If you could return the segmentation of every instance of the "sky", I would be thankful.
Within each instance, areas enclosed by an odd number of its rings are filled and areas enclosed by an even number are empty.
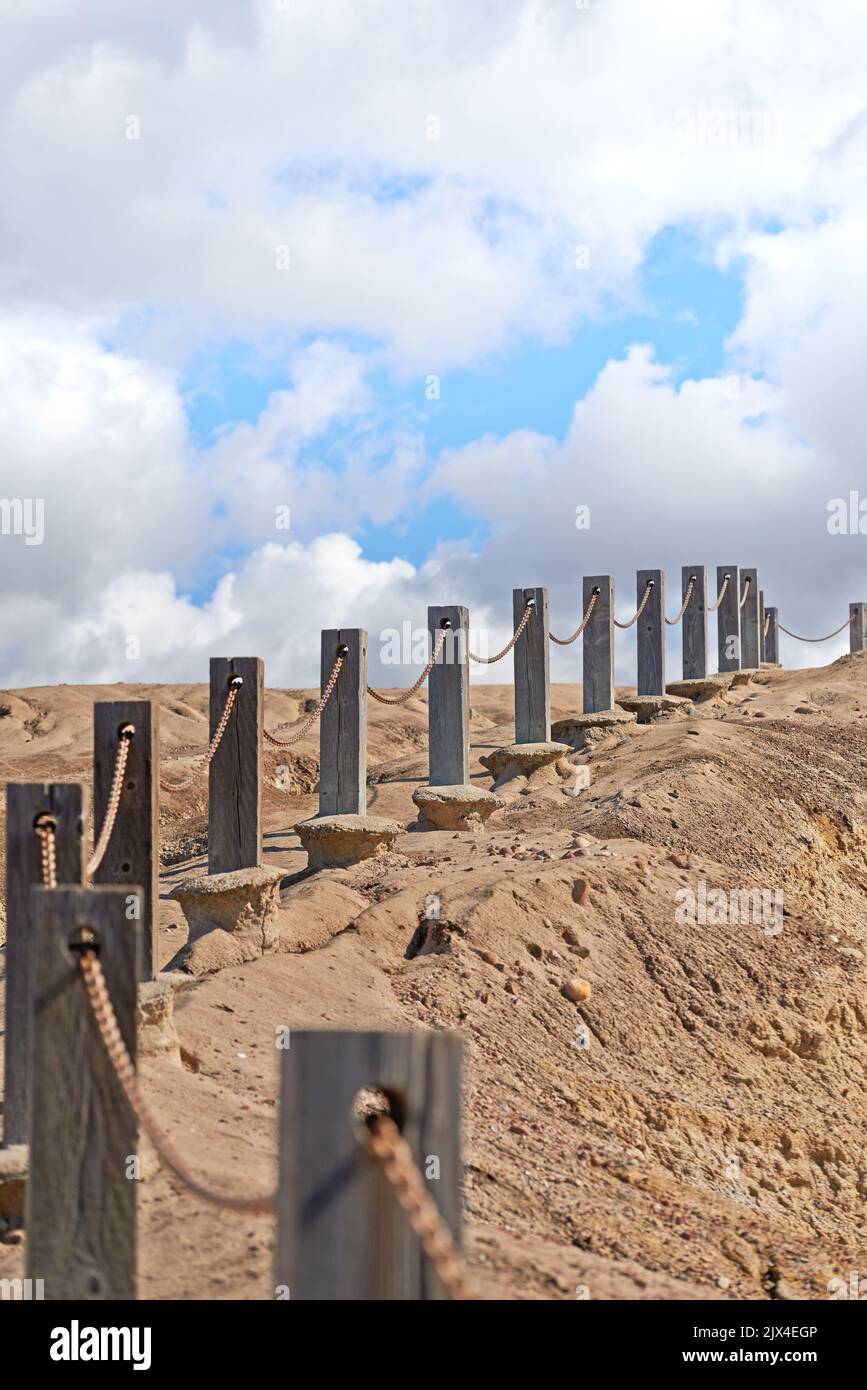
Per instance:
[[[373,683],[408,685],[428,604],[466,604],[476,645],[494,653],[511,636],[513,587],[548,586],[553,630],[565,636],[579,623],[582,574],[614,574],[618,617],[634,612],[638,568],[666,570],[669,613],[678,611],[683,564],[758,566],[766,603],[798,634],[830,633],[867,594],[867,416],[862,408],[867,331],[867,13],[863,0],[654,0],[192,0],[5,1],[0,17],[0,483],[0,681],[6,688],[56,682],[204,681],[209,655],[262,655],[269,685],[316,685],[321,628],[367,627]],[[849,648],[846,633],[821,647],[781,640],[787,667],[828,662]],[[552,679],[580,680],[580,643],[552,650]],[[635,682],[634,632],[617,633],[617,678]],[[511,680],[509,660],[473,670],[473,680]],[[669,679],[680,676],[679,629],[669,630]],[[847,501],[846,527],[830,524],[836,498]]]

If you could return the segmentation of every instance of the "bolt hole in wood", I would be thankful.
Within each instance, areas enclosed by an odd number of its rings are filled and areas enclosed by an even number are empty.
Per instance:
[[[405,1099],[397,1092],[391,1089],[372,1086],[362,1088],[356,1093],[350,1110],[352,1126],[358,1140],[366,1148],[368,1133],[374,1122],[382,1116],[389,1116],[395,1123],[399,1131],[403,1132],[407,1110]]]
[[[131,870],[131,864],[128,862],[123,862],[121,865],[121,873],[129,873]]]
[[[87,925],[79,925],[73,932],[68,941],[69,950],[77,955],[86,950],[92,951],[98,956],[100,952],[100,943],[93,929]]]
[[[124,721],[118,725],[117,732],[118,738],[125,736],[132,737],[135,735],[135,726],[128,721]]]

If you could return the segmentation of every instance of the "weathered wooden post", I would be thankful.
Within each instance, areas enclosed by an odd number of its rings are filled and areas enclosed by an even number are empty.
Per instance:
[[[583,710],[585,714],[611,710],[614,704],[614,649],[613,630],[614,608],[614,584],[613,575],[583,577],[582,596],[584,613],[595,593],[596,603],[583,634]]]
[[[685,610],[682,622],[682,679],[702,679],[707,676],[707,566],[683,566],[682,571],[682,602],[686,598],[691,583],[693,587],[691,598]]]
[[[514,646],[515,727],[515,743],[549,743],[551,735],[549,594],[546,588],[513,589],[513,618],[516,630],[522,620],[528,603],[533,605],[532,616]]]
[[[749,587],[744,599],[743,607],[741,611],[741,661],[744,669],[759,669],[761,660],[760,599],[758,572],[756,568],[746,568],[741,570],[741,584],[743,588],[749,580]]]
[[[139,977],[140,929],[137,917],[144,889],[128,885],[120,887],[32,889],[35,946],[32,1119],[26,1205],[27,1277],[43,1280],[46,1300],[123,1300],[135,1298],[136,1171],[136,1123],[99,1034],[79,971],[78,952],[83,933],[92,932],[123,1041],[134,1063],[136,1055],[137,985]]]
[[[291,1033],[290,1046],[283,1052],[280,1119],[280,1164],[276,1274],[278,1297],[296,1300],[430,1300],[448,1297],[378,1164],[366,1151],[364,1122],[356,1107],[364,1092],[382,1091],[442,1216],[456,1240],[460,1241],[461,1142],[460,1127],[461,1041],[448,1033],[380,1033],[315,1031]]]
[[[210,765],[208,849],[209,873],[216,874],[260,865],[262,850],[261,786],[261,760],[263,717],[264,665],[260,658],[212,658],[210,664],[210,738],[214,735],[224,712],[230,688],[235,681],[238,694],[221,742]]]
[[[779,626],[778,609],[772,606],[765,609],[765,617],[767,621],[767,629],[764,640],[765,661],[770,664],[780,664],[779,649]]]
[[[158,708],[149,701],[95,702],[94,709],[94,765],[93,778],[94,840],[106,817],[117,756],[120,730],[130,724],[133,728],[115,826],[102,862],[93,873],[94,884],[118,885],[141,884],[144,889],[141,924],[141,967],[143,980],[154,979],[157,971],[156,918],[159,900],[158,887],[159,825],[158,780],[154,773],[158,744]]]
[[[725,591],[717,611],[718,647],[719,672],[737,671],[741,669],[740,597],[741,589],[740,570],[738,566],[717,566],[717,592],[721,590],[726,579],[728,580]]]
[[[867,603],[861,602],[859,603],[850,603],[850,653],[867,650]]]
[[[641,605],[650,584],[649,596],[637,623],[637,695],[665,695],[665,576],[663,571],[655,569],[637,571],[637,607]]]
[[[766,661],[765,650],[765,611],[764,590],[759,590],[759,647],[760,659],[763,664]]]
[[[52,818],[55,824],[56,868],[58,880],[70,884],[83,883],[85,850],[84,832],[86,808],[84,788],[79,784],[9,784],[6,789],[6,899],[7,929],[5,979],[6,1019],[5,1023],[4,1148],[28,1142],[30,1096],[32,1084],[32,1005],[36,946],[32,924],[31,889],[42,882],[41,842],[35,831],[36,822],[43,816]]]
[[[443,628],[447,628],[447,634],[441,651],[429,674],[429,786],[465,785],[469,778],[469,719],[468,610],[461,606],[428,607],[428,627],[433,650]]]
[[[367,805],[367,705],[368,633],[361,629],[323,630],[321,637],[321,687],[324,691],[339,654],[344,652],[345,660],[332,694],[320,715],[320,764],[319,815],[365,814]]]

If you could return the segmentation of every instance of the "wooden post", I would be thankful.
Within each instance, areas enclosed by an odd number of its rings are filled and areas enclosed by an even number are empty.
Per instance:
[[[159,825],[158,778],[153,776],[158,743],[158,708],[149,701],[95,702],[94,709],[94,771],[93,775],[94,841],[98,835],[106,815],[117,754],[119,729],[130,723],[136,731],[130,742],[125,776],[114,830],[103,860],[92,876],[94,884],[118,885],[141,884],[144,888],[141,924],[142,949],[141,958],[142,980],[154,979],[157,971],[157,942]]]
[[[134,1062],[136,1055],[137,985],[139,976],[140,928],[134,914],[145,890],[128,885],[121,887],[32,889],[36,951],[33,1032],[33,1102],[26,1204],[27,1277],[43,1279],[46,1300],[122,1300],[135,1298],[136,1186],[134,1164],[137,1142],[136,1123],[100,1037],[79,972],[74,942],[84,927],[93,931],[121,1034]]]
[[[780,660],[779,653],[779,628],[778,609],[772,606],[765,609],[765,615],[768,620],[768,629],[764,639],[765,661],[771,664],[779,664]]]
[[[850,603],[850,653],[867,650],[867,603],[861,602],[859,603]]]
[[[212,739],[222,716],[232,680],[240,679],[242,683],[224,734],[210,767],[208,849],[209,873],[214,874],[257,866],[262,856],[261,776],[264,668],[260,658],[212,658],[210,664],[210,735]]]
[[[637,571],[637,607],[642,603],[648,582],[652,584],[648,600],[637,623],[637,695],[665,695],[665,573],[657,569]]]
[[[521,621],[528,602],[533,601],[533,612],[514,648],[515,729],[515,743],[549,743],[551,721],[550,688],[549,592],[544,588],[513,589],[513,619],[516,630]]]
[[[428,626],[431,643],[435,644],[444,623],[449,622],[451,626],[439,657],[432,669],[429,678],[429,786],[467,785],[469,778],[469,720],[468,609],[460,606],[428,607]]]
[[[749,578],[750,584],[741,613],[741,654],[742,666],[746,669],[758,669],[761,660],[760,629],[760,595],[757,568],[746,568],[741,570],[741,589]]]
[[[759,590],[759,645],[760,659],[763,664],[766,660],[764,641],[765,613],[764,590]]]
[[[704,678],[708,674],[707,665],[707,566],[683,566],[682,571],[682,588],[681,601],[685,600],[690,582],[693,581],[693,593],[682,620],[682,672],[684,680]]]
[[[586,612],[593,593],[597,591],[596,603],[583,634],[583,712],[587,714],[612,709],[614,700],[614,584],[613,575],[583,577],[582,590],[582,614]]]
[[[352,1110],[358,1093],[372,1088],[384,1091],[439,1211],[460,1243],[461,1183],[460,1102],[461,1042],[455,1034],[378,1032],[292,1032],[290,1047],[283,1052],[280,1119],[280,1163],[276,1281],[281,1297],[296,1300],[434,1300],[448,1297],[379,1166],[358,1140],[365,1130]]]
[[[725,593],[717,611],[718,645],[718,663],[720,672],[736,671],[741,669],[740,623],[740,610],[739,605],[741,589],[740,570],[738,566],[717,566],[717,597],[727,575],[730,579]]]
[[[35,949],[31,907],[31,889],[42,882],[41,843],[33,828],[38,817],[44,814],[54,817],[58,882],[81,884],[84,878],[85,789],[79,784],[9,784],[6,789],[6,926],[5,997],[6,1001],[3,1130],[5,1147],[28,1142],[30,1096],[32,1084],[32,1008]]]
[[[325,688],[340,650],[346,649],[346,658],[331,696],[320,717],[320,754],[319,815],[365,814],[367,807],[367,703],[368,633],[362,629],[323,630],[321,640],[321,690]]]

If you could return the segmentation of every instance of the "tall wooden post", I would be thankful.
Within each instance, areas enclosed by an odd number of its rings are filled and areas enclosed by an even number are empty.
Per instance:
[[[867,650],[867,603],[860,602],[858,603],[850,603],[850,653]]]
[[[765,616],[768,621],[768,625],[764,640],[765,661],[770,664],[779,664],[780,660],[779,653],[779,629],[778,608],[771,606],[765,609]]]
[[[239,681],[237,698],[219,747],[210,766],[208,851],[209,873],[214,874],[257,866],[262,856],[261,775],[264,669],[260,658],[212,658],[210,664],[210,735],[212,739],[223,713],[232,682]]]
[[[118,701],[94,704],[94,837],[95,841],[106,816],[119,744],[119,730],[131,724],[135,731],[129,742],[129,750],[115,826],[103,860],[92,876],[95,884],[118,885],[141,884],[144,889],[141,923],[141,968],[143,981],[155,978],[157,967],[157,940],[159,828],[158,777],[153,776],[158,745],[158,707],[149,701]]]
[[[742,666],[746,669],[758,669],[761,660],[760,631],[760,595],[757,568],[746,568],[741,570],[741,582],[742,590],[748,579],[749,586],[741,612],[741,656]]]
[[[514,647],[515,730],[515,743],[549,743],[551,721],[550,688],[549,592],[546,588],[513,589],[513,619],[516,629],[522,620],[528,602],[532,602],[533,610],[527,625]]]
[[[321,691],[326,687],[339,652],[345,651],[345,659],[331,696],[320,717],[320,762],[319,815],[365,814],[367,807],[367,703],[368,633],[362,629],[323,630],[321,640]]]
[[[428,684],[429,700],[429,785],[434,786],[465,785],[469,782],[469,719],[468,610],[461,606],[428,607],[428,626],[431,643],[435,644],[444,625],[449,624],[448,633],[439,656],[430,673]]]
[[[682,672],[684,680],[704,678],[708,674],[707,663],[707,566],[683,566],[682,571],[682,602],[686,597],[691,582],[693,586],[692,595],[682,620]]]
[[[360,1092],[383,1091],[415,1161],[427,1179],[428,1189],[456,1240],[460,1242],[461,1184],[460,1104],[461,1041],[450,1033],[317,1032],[292,1032],[290,1047],[283,1052],[280,1119],[280,1162],[276,1280],[280,1297],[295,1300],[432,1300],[448,1297],[378,1164],[365,1150],[363,1121],[353,1111]]]
[[[764,642],[765,613],[764,590],[759,590],[759,650],[761,663],[766,661]]]
[[[729,581],[724,595],[717,611],[718,649],[718,663],[720,672],[736,671],[741,669],[740,595],[741,591],[740,570],[738,566],[717,566],[717,596],[727,576]]]
[[[648,582],[652,585],[646,605],[637,622],[637,695],[665,695],[665,575],[663,571],[656,569],[637,571],[637,606],[641,604],[646,592]]]
[[[614,681],[614,576],[584,576],[582,590],[582,612],[586,612],[594,591],[597,596],[594,608],[583,634],[583,710],[585,714],[613,709],[615,688]]]
[[[32,920],[31,889],[42,882],[41,843],[35,831],[35,821],[44,814],[55,819],[57,881],[76,885],[83,883],[85,850],[84,833],[86,806],[84,788],[79,784],[9,784],[6,789],[6,925],[5,998],[6,1002],[3,1130],[5,1147],[28,1142],[30,1096],[32,1087],[32,1005],[36,948]]]
[[[137,984],[139,978],[140,928],[129,900],[144,895],[143,887],[32,889],[36,957],[33,1029],[33,1098],[26,1208],[28,1278],[43,1279],[46,1300],[123,1300],[135,1298],[136,1175],[134,1165],[137,1142],[136,1123],[99,1034],[79,972],[75,943],[84,929],[92,930],[121,1034],[132,1059],[136,1058]]]

